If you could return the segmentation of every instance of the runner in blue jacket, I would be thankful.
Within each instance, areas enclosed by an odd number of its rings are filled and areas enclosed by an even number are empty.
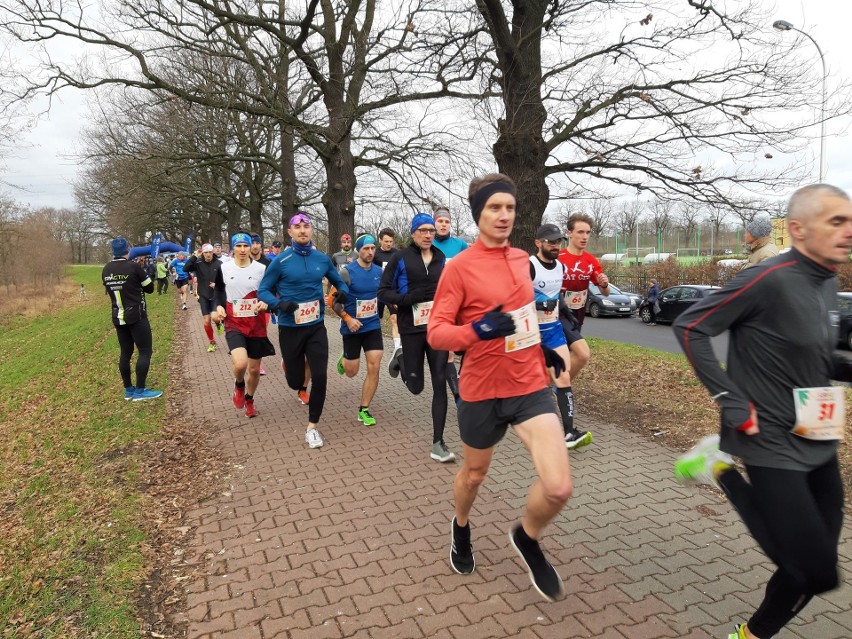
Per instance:
[[[277,313],[280,344],[288,387],[298,391],[301,399],[306,391],[304,362],[306,358],[312,377],[312,389],[307,403],[309,407],[308,422],[305,438],[310,448],[320,448],[324,442],[316,427],[323,411],[327,386],[328,340],[324,322],[324,303],[322,282],[325,277],[338,289],[337,302],[345,303],[348,289],[329,257],[315,248],[312,243],[313,227],[307,214],[301,212],[290,219],[288,232],[292,240],[291,246],[276,257],[268,266],[258,289],[258,297]]]

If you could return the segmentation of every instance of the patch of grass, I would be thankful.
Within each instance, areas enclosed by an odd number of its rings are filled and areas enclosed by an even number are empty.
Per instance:
[[[705,435],[719,431],[719,415],[716,405],[683,356],[645,347],[595,338],[588,338],[592,354],[591,361],[572,385],[577,396],[579,414],[585,413],[627,428],[678,450],[685,450]],[[840,445],[838,453],[848,502],[852,491],[852,445],[848,437]],[[847,432],[852,433],[852,411],[847,411]],[[846,389],[847,406],[852,402],[852,389]]]
[[[130,637],[140,633],[132,595],[145,573],[144,497],[138,489],[133,452],[116,458],[108,453],[158,438],[166,406],[161,401],[125,402],[117,368],[118,346],[97,267],[70,267],[71,284],[67,298],[53,300],[51,313],[5,320],[0,337],[0,460],[0,637]],[[171,349],[173,305],[170,297],[148,296],[149,315],[155,340],[149,386],[162,389],[167,382],[167,359]],[[89,300],[79,300],[79,283],[88,288]]]

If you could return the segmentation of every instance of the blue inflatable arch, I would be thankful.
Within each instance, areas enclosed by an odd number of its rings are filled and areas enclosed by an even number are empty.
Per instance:
[[[145,246],[135,246],[131,248],[129,256],[131,260],[141,256],[150,256],[152,248],[150,244]],[[164,241],[160,243],[160,253],[171,253],[186,252],[182,246],[174,243]]]

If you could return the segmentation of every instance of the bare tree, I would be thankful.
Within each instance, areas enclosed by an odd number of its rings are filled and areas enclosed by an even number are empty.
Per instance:
[[[615,209],[613,216],[613,224],[617,232],[624,238],[624,242],[629,246],[631,237],[637,231],[640,221],[645,210],[645,204],[638,198],[628,203],[624,204]]]
[[[519,188],[518,233],[528,245],[550,198],[551,186],[562,181],[571,189],[598,189],[605,183],[631,187],[667,198],[685,198],[707,203],[725,203],[741,187],[763,190],[796,183],[803,167],[771,161],[772,152],[801,149],[812,125],[813,104],[818,103],[821,76],[800,63],[799,44],[782,44],[770,30],[771,18],[755,2],[720,4],[701,1],[674,3],[664,0],[593,0],[577,2],[475,0],[495,50],[496,67],[489,79],[500,89],[502,110],[496,123],[495,159],[501,171],[513,177]],[[848,83],[831,100],[827,117],[849,110]],[[734,159],[726,170],[702,158],[712,154]],[[745,169],[755,156],[763,158],[766,168]],[[777,119],[777,112],[787,113],[788,120]]]
[[[3,28],[19,40],[48,46],[52,40],[64,37],[80,40],[111,58],[109,65],[55,63],[46,55],[43,73],[33,73],[20,95],[51,94],[67,86],[86,90],[112,84],[168,94],[187,103],[274,119],[281,134],[282,157],[292,143],[310,147],[324,167],[324,192],[321,198],[331,235],[354,231],[356,175],[359,168],[382,170],[402,187],[410,187],[404,167],[410,156],[422,160],[425,146],[442,155],[454,151],[448,144],[430,140],[430,132],[417,132],[423,142],[409,147],[382,124],[387,112],[400,105],[444,97],[478,97],[486,95],[476,81],[476,70],[482,59],[469,53],[458,33],[472,32],[470,11],[448,11],[439,0],[414,0],[378,11],[376,0],[310,0],[300,11],[283,1],[259,4],[248,0],[175,0],[152,4],[125,0],[115,2],[108,20],[99,21],[96,12],[83,5],[47,5],[21,0],[2,0],[0,7],[8,16]],[[173,60],[190,59],[196,63],[176,75]],[[294,180],[282,161],[280,169],[282,189]],[[220,73],[224,60],[241,71],[232,75]]]
[[[659,243],[665,236],[674,220],[675,203],[669,200],[663,200],[656,197],[651,203],[649,207],[650,213],[648,221],[658,244],[659,251]]]

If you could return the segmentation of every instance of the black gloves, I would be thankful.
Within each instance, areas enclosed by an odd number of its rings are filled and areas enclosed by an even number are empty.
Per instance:
[[[480,340],[486,340],[495,339],[508,336],[516,332],[514,321],[510,315],[502,312],[502,305],[499,305],[487,313],[479,320],[472,323],[473,328]]]
[[[536,310],[541,311],[552,311],[556,308],[558,301],[557,299],[547,299],[549,300],[537,301],[535,302],[535,306]]]
[[[337,290],[334,294],[335,301],[340,304],[343,305],[347,302],[347,294],[341,290]]]
[[[280,300],[277,305],[278,311],[282,313],[289,313],[293,312],[298,309],[298,304],[292,301],[286,300]]]
[[[543,352],[546,365],[549,368],[554,368],[554,377],[559,377],[564,370],[566,370],[566,365],[564,359],[554,350],[541,343],[541,348]]]
[[[573,329],[576,330],[579,328],[579,323],[576,317],[572,311],[563,300],[560,300],[559,305],[559,312],[560,316],[566,319],[570,324]]]

